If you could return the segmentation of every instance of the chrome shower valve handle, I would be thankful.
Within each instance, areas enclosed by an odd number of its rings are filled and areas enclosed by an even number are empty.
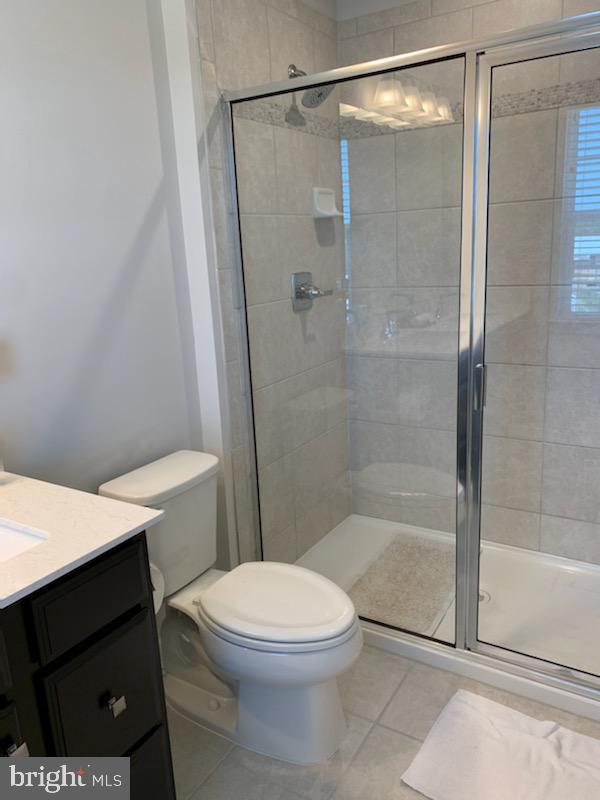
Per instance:
[[[294,311],[299,311],[311,309],[314,300],[319,298],[334,295],[334,289],[323,290],[313,284],[312,279],[312,273],[308,272],[300,272],[292,274],[292,305]]]

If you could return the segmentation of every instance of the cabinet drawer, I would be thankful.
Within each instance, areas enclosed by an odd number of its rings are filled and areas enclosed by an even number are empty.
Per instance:
[[[36,594],[31,604],[41,663],[46,664],[76,645],[137,605],[148,601],[149,593],[144,540],[139,538],[119,548],[109,556],[103,556],[62,579],[49,590],[43,590]]]
[[[175,800],[175,793],[168,735],[165,727],[161,726],[138,748],[130,756],[130,768],[131,800],[147,800],[151,798],[155,800]]]
[[[58,755],[122,756],[163,720],[161,675],[151,610],[145,609],[135,615],[131,620],[68,663],[45,678],[43,682],[48,702],[56,751]],[[110,706],[111,697],[118,701],[116,705]]]
[[[11,704],[0,712],[0,757],[4,757],[8,755],[8,751],[14,746],[19,746],[21,743],[21,733],[15,705]]]

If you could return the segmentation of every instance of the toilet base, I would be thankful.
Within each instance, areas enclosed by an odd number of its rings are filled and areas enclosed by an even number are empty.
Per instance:
[[[278,687],[242,682],[239,688],[238,703],[238,728],[233,737],[238,744],[260,753],[289,762],[307,764],[323,762],[329,758],[337,751],[346,732],[346,721],[343,713],[336,678],[318,684],[299,687]]]
[[[228,738],[234,739],[237,728],[237,698],[218,695],[213,691],[167,673],[164,677],[164,687],[167,704],[182,716],[194,722],[210,728]]]
[[[301,764],[319,763],[327,760],[338,750],[346,732],[346,723],[335,678],[320,684],[306,687],[271,687],[254,684],[243,684],[237,697],[225,698],[190,682],[167,674],[164,678],[165,692],[168,705],[184,717],[209,728],[247,749],[284,761]]]

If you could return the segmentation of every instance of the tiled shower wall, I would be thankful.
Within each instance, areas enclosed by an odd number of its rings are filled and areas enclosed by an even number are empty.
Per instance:
[[[311,206],[312,186],[335,188],[338,205],[342,201],[337,124],[323,125],[321,135],[286,124],[275,109],[270,124],[246,118],[259,115],[261,100],[245,103],[240,111],[247,117],[234,116],[242,239],[251,365],[264,556],[272,560],[293,561],[349,514],[348,445],[345,365],[344,360],[345,304],[341,288],[344,266],[343,224],[340,219],[313,219]],[[291,274],[311,270],[314,283],[324,290],[335,289],[335,295],[315,300],[312,309],[294,313],[290,298]],[[337,115],[337,101],[329,100]]]
[[[577,283],[597,284],[598,277],[577,278],[577,236],[597,236],[600,214],[595,196],[582,203],[574,198],[581,155],[578,150],[594,130],[579,120],[580,103],[600,102],[600,58],[596,50],[498,69],[494,96],[506,86],[535,89],[537,110],[493,119],[491,141],[487,340],[486,360],[489,364],[487,409],[484,416],[483,533],[489,539],[600,564],[600,437],[600,328],[597,290],[577,290]],[[592,144],[585,149],[589,157],[598,148]]]
[[[220,92],[287,78],[287,67],[292,61],[309,73],[336,66],[336,22],[295,0],[196,0],[198,31],[207,122],[206,130],[212,187],[212,211],[215,229],[228,379],[237,531],[242,561],[258,558],[252,496],[253,459],[250,452],[249,390],[241,367],[243,352],[240,292],[235,273],[235,230],[232,212],[224,118],[219,100]],[[239,143],[251,149],[248,167],[258,167],[254,197],[242,198],[245,229],[250,238],[249,259],[267,259],[268,270],[249,289],[250,315],[255,333],[260,336],[260,360],[264,367],[254,379],[259,385],[257,409],[268,408],[268,402],[280,406],[296,371],[299,384],[318,387],[323,380],[318,370],[306,371],[324,362],[343,384],[338,348],[326,340],[337,341],[339,331],[327,329],[329,316],[317,307],[321,328],[304,332],[311,340],[312,363],[304,365],[300,353],[288,352],[289,360],[284,372],[269,363],[274,343],[293,342],[295,318],[285,319],[285,303],[279,302],[285,277],[286,286],[293,265],[301,265],[300,252],[309,252],[317,264],[321,252],[332,262],[332,232],[311,229],[306,207],[297,208],[297,201],[309,202],[306,185],[325,170],[328,183],[339,162],[334,142],[252,121],[242,120]],[[267,499],[271,490],[278,492],[283,485],[278,470],[301,462],[316,480],[323,462],[321,449],[332,440],[338,449],[338,458],[325,472],[345,475],[346,440],[343,421],[332,412],[326,422],[316,413],[315,428],[300,432],[305,448],[292,458],[289,452],[297,449],[296,440],[280,442],[282,449],[262,449],[261,462]],[[272,506],[263,501],[266,557],[291,560],[309,544],[313,526],[303,519],[302,509],[320,516],[315,525],[323,527],[324,499],[321,483],[316,487],[302,485],[293,519],[288,518],[287,494]],[[274,294],[269,280],[277,266],[282,270]],[[295,163],[306,165],[306,174],[297,173]],[[327,241],[321,248],[317,237],[323,233]],[[275,230],[277,243],[268,235]]]
[[[460,265],[462,123],[348,139],[351,220],[348,258],[352,290],[348,328],[351,460],[353,483],[353,506],[354,512],[444,531],[455,530],[457,346],[458,342],[458,292]],[[453,72],[459,95],[463,74],[462,62],[445,65],[446,72]]]
[[[489,539],[600,564],[600,506],[596,495],[600,479],[600,443],[595,434],[600,423],[597,341],[600,331],[593,316],[574,315],[570,309],[573,221],[563,187],[565,123],[570,110],[553,107],[500,117],[494,123],[491,208],[490,231],[487,359],[489,366],[484,453],[482,535]],[[480,3],[451,0],[425,0],[338,24],[339,62],[344,64],[555,19],[598,9],[597,3],[553,0],[519,3],[502,0]],[[385,370],[372,358],[360,358],[350,374],[354,402],[351,407],[352,465],[360,468],[387,460],[383,423],[398,423],[399,411],[389,398],[392,391],[401,399],[394,370]],[[541,90],[559,84],[576,89],[579,82],[600,77],[600,63],[596,55],[576,55],[503,70],[496,75],[495,97],[517,98],[524,89]],[[436,457],[443,471],[452,475],[441,433],[450,409],[440,382],[418,402],[404,403],[403,418],[424,414],[435,433],[414,432],[397,452],[407,453],[407,465]],[[407,517],[401,497],[392,502],[385,498],[385,481],[380,481],[377,502],[355,489],[355,510],[450,530],[447,517],[419,510]],[[381,249],[373,242],[390,240],[393,222],[391,181],[387,193],[384,180],[379,198],[378,233],[370,238],[374,269],[368,279],[372,285],[393,275],[393,260],[388,260],[386,278]],[[354,143],[357,165],[361,146],[381,177],[384,159],[389,164],[394,147],[368,141]],[[409,251],[420,230],[399,230],[397,249]],[[365,228],[359,196],[355,202],[355,242]],[[368,429],[362,417],[369,414],[369,436],[359,434]],[[423,239],[419,244],[421,256],[429,250]],[[444,248],[454,247],[449,231]],[[428,385],[423,371],[418,378]],[[435,415],[428,409],[436,401]],[[365,251],[360,245],[351,254]]]
[[[508,30],[558,20],[563,17],[599,10],[597,0],[415,0],[415,2],[398,2],[395,8],[338,22],[338,37],[340,41],[338,54],[339,66],[360,62],[424,48],[482,37]]]

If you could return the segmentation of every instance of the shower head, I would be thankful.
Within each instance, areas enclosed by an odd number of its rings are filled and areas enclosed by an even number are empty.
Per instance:
[[[306,90],[302,98],[302,105],[308,108],[315,108],[321,105],[330,95],[334,88],[334,84],[329,84]]]
[[[315,108],[321,105],[333,91],[334,85],[332,84],[306,90],[303,95],[301,104],[307,108]],[[294,64],[288,65],[288,78],[292,79],[305,76],[308,74]],[[293,104],[295,106],[295,99]]]

